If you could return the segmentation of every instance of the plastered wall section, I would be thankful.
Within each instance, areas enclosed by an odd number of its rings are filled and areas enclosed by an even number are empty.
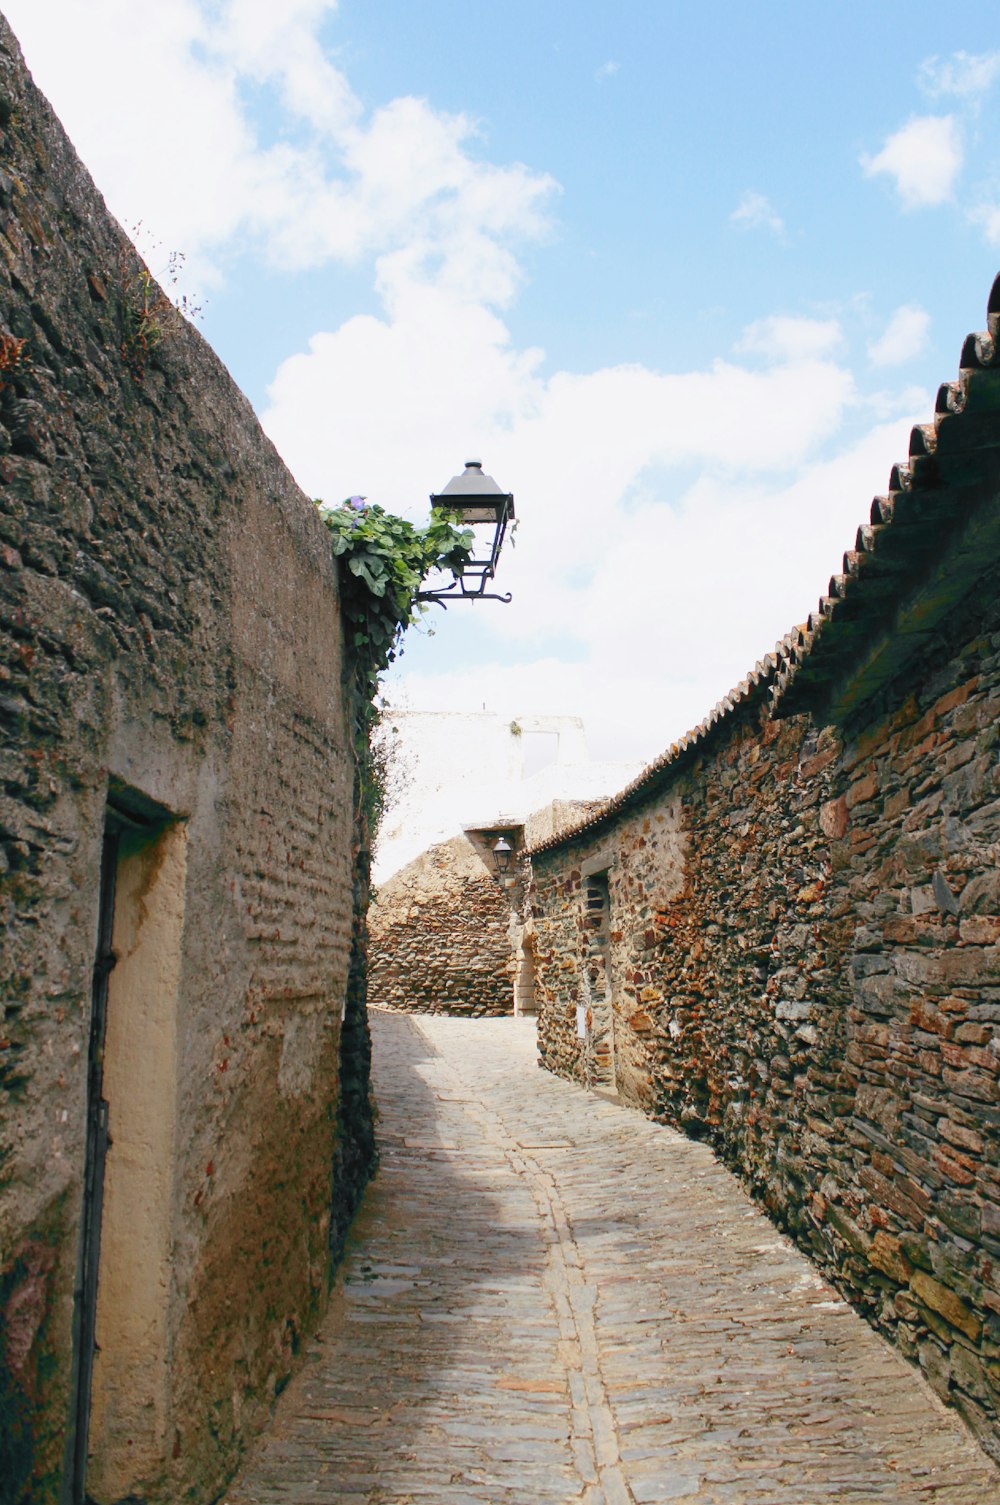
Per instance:
[[[834,725],[807,714],[777,722],[760,696],[725,718],[705,744],[643,800],[599,830],[534,856],[535,982],[543,1063],[563,1075],[589,1080],[588,1042],[577,1033],[578,1005],[588,998],[587,873],[608,872],[615,1076],[621,1096],[655,1118],[709,1139],[775,1216],[965,1417],[993,1456],[1000,1456],[1000,1090],[1000,740],[1000,580],[994,567],[959,613],[924,644],[917,664],[852,726]]]
[[[157,802],[183,837],[183,872],[174,868],[171,975],[156,995],[165,1046],[154,1064],[160,1145],[146,1331],[162,1367],[100,1372],[95,1438],[129,1382],[155,1396],[155,1436],[145,1434],[130,1480],[92,1468],[99,1499],[133,1495],[151,1502],[213,1498],[266,1409],[325,1299],[340,1026],[351,927],[351,772],[341,695],[341,651],[336,574],[322,527],[214,354],[169,306],[143,316],[139,266],[49,109],[30,84],[8,27],[0,21],[0,923],[2,974],[0,1169],[0,1501],[56,1501],[64,1472],[72,1382],[71,1328],[84,1155],[87,1056],[103,815],[110,786]],[[139,1089],[148,1060],[112,1079],[111,1113]],[[113,1216],[105,1244],[130,1264]]]
[[[121,1498],[137,1474],[155,1474],[166,1449],[170,1391],[168,1314],[171,1271],[173,1169],[177,1143],[176,1094],[180,967],[185,905],[187,826],[181,821],[154,835],[126,833],[121,843],[112,944],[118,960],[109,978],[108,1018],[104,1055],[104,1087],[109,1106],[109,1146],[103,1186],[102,1261],[97,1297],[96,1336],[90,1428],[94,1461],[86,1483],[96,1497]]]

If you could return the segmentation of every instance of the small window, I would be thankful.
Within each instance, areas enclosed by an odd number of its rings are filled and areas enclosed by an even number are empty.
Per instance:
[[[588,916],[596,917],[598,921],[595,931],[596,936],[602,940],[606,939],[609,929],[609,914],[610,908],[608,874],[606,872],[591,875],[586,879],[585,902]]]

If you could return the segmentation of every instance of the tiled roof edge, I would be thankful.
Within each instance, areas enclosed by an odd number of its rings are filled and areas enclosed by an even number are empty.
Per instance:
[[[909,463],[892,466],[888,495],[873,499],[869,523],[859,527],[853,549],[844,554],[843,572],[831,578],[828,592],[805,623],[785,636],[728,695],[724,696],[698,726],[674,743],[616,795],[604,802],[592,815],[531,848],[528,855],[545,852],[597,832],[624,810],[671,778],[683,763],[704,747],[708,739],[737,712],[767,693],[777,714],[794,714],[792,687],[809,664],[830,623],[839,623],[852,615],[871,571],[892,551],[892,538],[921,520],[920,508],[908,503],[913,494],[940,484],[934,458],[943,428],[957,452],[965,449],[953,425],[967,411],[973,419],[983,416],[973,394],[976,372],[1000,372],[1000,274],[996,275],[987,305],[987,331],[968,335],[961,350],[959,379],[939,388],[933,423],[915,426],[911,433]],[[974,422],[969,437],[973,448],[982,442]]]
[[[529,855],[543,852],[596,830],[659,784],[667,781],[684,762],[703,748],[708,739],[739,710],[762,698],[791,651],[800,628],[777,644],[774,651],[764,656],[744,679],[717,703],[702,722],[675,742],[661,755],[640,772],[623,790],[603,803],[586,819],[531,847]]]
[[[982,458],[1000,446],[1000,273],[993,282],[987,306],[987,331],[967,335],[961,350],[958,379],[939,387],[933,420],[911,429],[908,461],[892,466],[887,494],[872,499],[869,521],[858,528],[854,547],[844,554],[841,572],[831,577],[828,589],[809,618],[769,691],[778,716],[803,710],[809,694],[824,677],[829,680],[849,652],[850,625],[875,618],[900,599],[921,562],[923,539],[940,535],[961,513],[955,508],[955,495],[970,492],[969,472]]]

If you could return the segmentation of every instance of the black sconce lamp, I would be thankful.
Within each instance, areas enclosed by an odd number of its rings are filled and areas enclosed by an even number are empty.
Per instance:
[[[493,599],[508,603],[513,599],[510,594],[487,593],[486,586],[493,579],[508,524],[515,519],[513,494],[503,492],[493,478],[483,472],[481,460],[466,461],[464,472],[449,481],[441,493],[430,495],[431,506],[448,513],[455,526],[472,528],[474,532],[473,556],[447,587],[417,593],[417,601],[434,601],[446,606],[451,601],[462,599]]]
[[[499,879],[503,883],[509,874],[514,854],[514,848],[502,833],[494,843],[490,845],[490,849],[495,868]]]

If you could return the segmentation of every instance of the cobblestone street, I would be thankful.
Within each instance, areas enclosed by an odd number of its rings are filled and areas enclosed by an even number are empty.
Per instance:
[[[325,1326],[279,1403],[275,1423],[225,1497],[230,1505],[402,1505],[425,1500],[458,1505],[675,1502],[679,1505],[816,1505],[847,1501],[987,1505],[1000,1501],[998,1476],[954,1414],[941,1406],[915,1371],[867,1327],[756,1209],[708,1149],[537,1069],[531,1021],[410,1017],[379,1012],[372,1016],[381,1162],[356,1224]]]

